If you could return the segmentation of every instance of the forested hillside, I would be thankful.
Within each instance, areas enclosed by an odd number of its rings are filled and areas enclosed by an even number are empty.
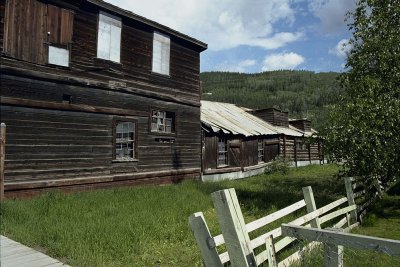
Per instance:
[[[221,72],[207,72],[201,73],[201,77],[203,92],[202,99],[207,100],[233,103],[242,106],[250,108],[263,108],[274,107],[289,112],[290,118],[308,118],[312,120],[312,126],[318,130],[321,128],[327,115],[327,111],[329,106],[337,102],[340,92],[339,82],[337,81],[338,73],[316,73],[309,71],[273,71],[255,74]]]

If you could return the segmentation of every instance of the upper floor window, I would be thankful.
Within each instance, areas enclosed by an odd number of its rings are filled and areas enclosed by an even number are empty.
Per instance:
[[[49,43],[48,52],[48,63],[51,64],[68,67],[70,62],[70,45],[72,41],[73,23],[73,15],[72,11],[60,8],[52,5],[48,5],[47,21],[48,39]]]
[[[70,60],[70,50],[72,41],[73,29],[73,11],[34,0],[29,1],[21,0],[7,0],[5,6],[5,13],[4,50],[9,56],[33,63],[44,64],[48,63],[63,66],[69,66]]]
[[[122,24],[121,19],[115,16],[108,14],[104,12],[100,11],[99,16],[98,32],[97,53],[97,57],[102,59],[109,60],[120,63],[121,37],[121,32]]]
[[[154,32],[153,45],[152,69],[152,71],[158,73],[166,75],[170,75],[170,38],[161,34]]]
[[[130,122],[120,121],[116,123],[115,130],[115,160],[127,161],[135,159],[136,141],[135,130],[135,122]]]
[[[175,132],[175,113],[166,111],[153,110],[152,112],[151,129],[152,132],[171,133]]]
[[[220,167],[228,166],[228,151],[227,140],[223,138],[218,138],[218,153],[217,166]]]
[[[263,139],[258,139],[257,144],[258,144],[257,148],[258,146],[258,163],[264,162],[264,144]]]

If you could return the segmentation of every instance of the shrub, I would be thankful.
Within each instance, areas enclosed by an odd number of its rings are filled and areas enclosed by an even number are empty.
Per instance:
[[[273,160],[269,166],[265,169],[265,173],[268,174],[276,173],[287,174],[289,171],[290,163],[290,159],[287,158],[282,156],[278,156]]]

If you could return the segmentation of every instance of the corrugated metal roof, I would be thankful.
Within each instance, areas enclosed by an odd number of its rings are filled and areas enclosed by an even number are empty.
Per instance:
[[[260,135],[275,135],[280,133],[275,130],[274,126],[251,114],[233,104],[207,101],[201,101],[201,122],[212,128],[212,130],[216,132],[221,131],[225,133],[240,134],[247,136]]]
[[[305,136],[310,136],[311,132],[304,132],[292,126],[287,127],[279,126],[275,126],[249,113],[246,108],[239,107],[233,104],[208,101],[201,100],[201,122],[209,126],[214,132],[221,131],[228,134],[241,134],[246,136],[261,135],[272,135],[281,134],[298,137]]]

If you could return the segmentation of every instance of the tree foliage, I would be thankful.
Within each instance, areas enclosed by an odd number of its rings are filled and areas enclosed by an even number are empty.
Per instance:
[[[202,98],[208,100],[232,103],[249,108],[267,108],[274,107],[289,112],[290,118],[310,118],[315,129],[320,129],[322,124],[326,121],[328,113],[326,108],[339,101],[338,94],[340,87],[338,80],[338,73],[316,73],[309,71],[282,71],[284,70],[252,74],[221,72],[206,72],[201,74],[203,93]]]
[[[347,71],[340,76],[343,93],[340,104],[336,105],[330,115],[330,121],[331,127],[327,128],[326,139],[330,153],[337,159],[345,159],[345,175],[358,175],[366,177],[380,176],[388,181],[400,176],[400,2],[396,0],[359,0],[356,9],[348,16],[351,20],[348,27],[352,33],[352,37],[349,42],[352,47],[347,58]]]

